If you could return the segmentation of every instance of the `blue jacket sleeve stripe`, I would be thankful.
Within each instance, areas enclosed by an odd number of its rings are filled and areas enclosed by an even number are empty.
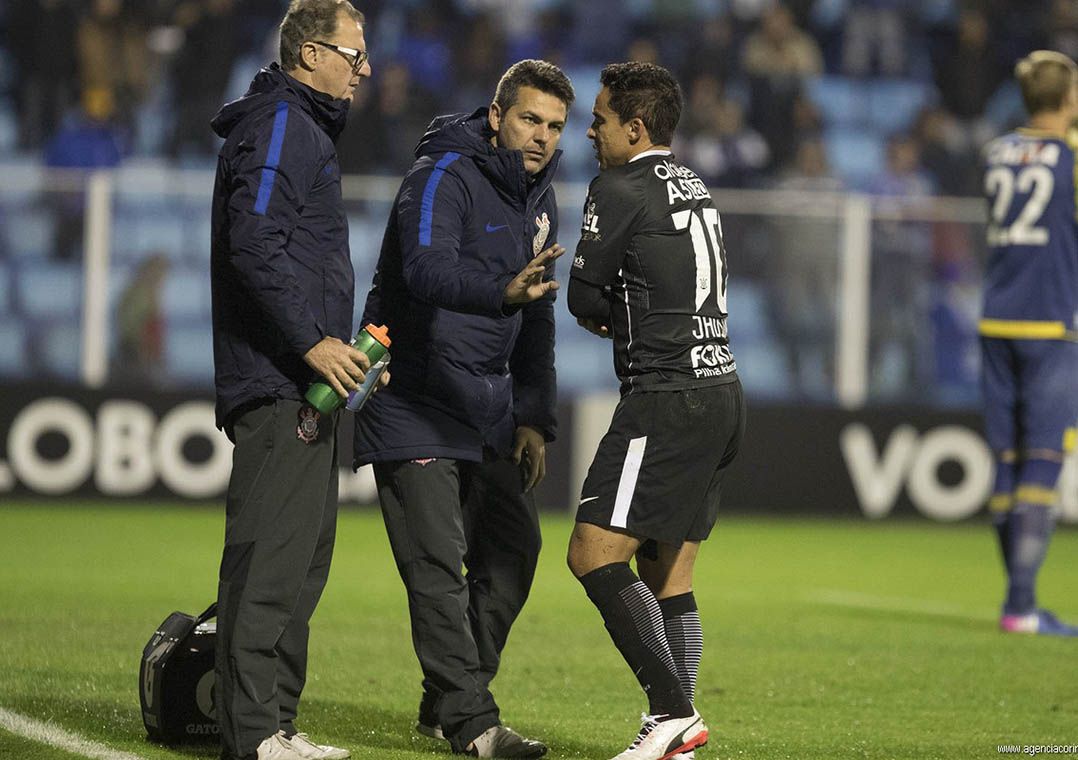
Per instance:
[[[267,211],[275,180],[286,129],[288,114],[288,101],[280,101],[277,106],[266,162],[262,175],[254,210],[256,214],[264,215]]]
[[[457,152],[447,152],[437,163],[426,184],[422,198],[419,231],[419,245],[426,246],[431,246],[434,201],[437,189],[446,168],[461,156]]]

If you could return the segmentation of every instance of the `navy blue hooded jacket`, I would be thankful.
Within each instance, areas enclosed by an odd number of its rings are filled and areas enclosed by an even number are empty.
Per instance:
[[[417,161],[405,177],[388,220],[374,281],[362,321],[387,324],[392,341],[391,384],[373,396],[357,417],[354,464],[436,457],[480,461],[484,444],[505,455],[511,449],[515,426],[532,425],[551,441],[555,435],[554,293],[521,308],[503,309],[503,291],[510,280],[537,254],[557,241],[557,207],[551,182],[560,158],[560,150],[534,178],[525,173],[521,152],[492,147],[486,110],[437,118],[417,147]]]
[[[354,274],[349,254],[348,229],[340,188],[340,174],[334,142],[343,128],[349,104],[300,84],[274,64],[258,73],[245,96],[224,106],[211,123],[216,133],[226,139],[219,155],[212,209],[212,295],[217,425],[224,426],[237,407],[262,398],[300,399],[316,375],[302,357],[326,335],[350,341],[354,306]]]

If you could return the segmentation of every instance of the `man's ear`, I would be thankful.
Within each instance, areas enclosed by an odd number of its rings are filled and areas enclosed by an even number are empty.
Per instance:
[[[647,136],[647,130],[640,117],[633,117],[627,124],[627,134],[630,144],[634,145],[642,139]]]
[[[301,67],[309,71],[313,70],[317,62],[317,58],[320,53],[318,46],[310,42],[305,42],[301,44],[300,55],[300,63]]]
[[[492,102],[488,111],[488,122],[492,130],[497,134],[500,130],[500,125],[503,115],[500,107],[497,102]]]

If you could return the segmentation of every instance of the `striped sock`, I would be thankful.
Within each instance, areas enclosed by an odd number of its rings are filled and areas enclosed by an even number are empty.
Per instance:
[[[703,649],[703,633],[698,611],[693,592],[683,594],[659,600],[659,605],[662,611],[666,637],[678,671],[683,690],[690,702],[694,703],[697,678]]]
[[[649,712],[653,715],[667,715],[671,717],[687,717],[693,714],[693,706],[684,691],[666,636],[662,613],[658,602],[651,591],[633,572],[627,563],[614,563],[599,568],[579,578],[589,597],[599,610],[612,640],[634,673],[649,699]]]

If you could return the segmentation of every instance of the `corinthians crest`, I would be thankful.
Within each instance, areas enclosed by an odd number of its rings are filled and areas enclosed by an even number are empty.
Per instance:
[[[299,423],[297,427],[297,437],[306,444],[310,444],[318,438],[319,432],[319,427],[318,422],[321,416],[315,409],[305,404],[298,413]]]
[[[543,212],[541,216],[537,216],[535,220],[538,230],[533,240],[533,256],[538,255],[543,249],[550,231],[550,221],[547,213]]]

